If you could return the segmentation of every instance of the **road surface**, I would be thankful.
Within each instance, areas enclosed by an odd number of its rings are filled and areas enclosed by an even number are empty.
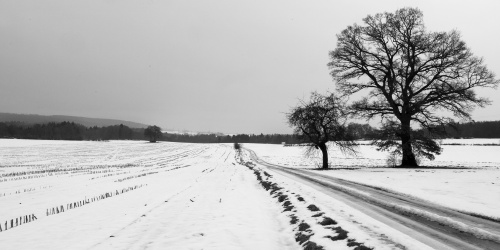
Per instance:
[[[382,222],[435,249],[500,249],[500,222],[493,219],[479,217],[461,212],[416,198],[370,186],[316,173],[315,171],[285,167],[263,161],[252,150],[244,149],[249,151],[252,160],[256,163],[266,167],[271,171],[307,185],[333,198],[337,199],[377,220]]]

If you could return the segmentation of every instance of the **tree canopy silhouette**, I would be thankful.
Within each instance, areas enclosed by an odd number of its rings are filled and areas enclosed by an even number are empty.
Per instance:
[[[161,128],[157,126],[148,126],[144,131],[144,136],[148,137],[150,142],[156,142],[160,137],[161,139],[162,135]]]
[[[364,25],[350,25],[337,36],[337,47],[329,53],[331,60],[328,65],[338,90],[345,95],[351,95],[360,91],[369,90],[365,97],[352,103],[352,107],[366,118],[381,117],[385,128],[394,137],[398,138],[399,143],[381,143],[382,149],[395,148],[402,156],[402,167],[417,166],[415,154],[433,159],[434,154],[439,154],[441,149],[435,142],[422,134],[416,133],[412,126],[420,127],[434,133],[444,132],[443,127],[453,121],[453,117],[470,120],[470,113],[476,107],[483,107],[491,102],[487,99],[477,96],[474,90],[480,87],[497,87],[499,82],[493,73],[486,68],[482,59],[475,56],[462,40],[459,33],[455,30],[448,32],[428,32],[424,25],[422,12],[414,8],[402,8],[393,13],[380,13],[363,19]]]
[[[289,125],[294,128],[294,132],[302,137],[305,142],[311,143],[314,148],[322,150],[322,169],[328,169],[328,142],[332,142],[344,152],[354,152],[355,143],[345,124],[348,113],[343,100],[332,93],[328,95],[324,96],[317,93],[313,92],[308,102],[303,101],[296,107],[291,110],[287,115]]]

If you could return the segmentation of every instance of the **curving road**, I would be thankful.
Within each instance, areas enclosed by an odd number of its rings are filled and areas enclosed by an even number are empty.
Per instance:
[[[377,220],[382,222],[435,249],[500,249],[500,222],[486,218],[481,218],[428,202],[424,200],[366,185],[316,173],[312,171],[285,167],[263,161],[251,150],[245,149],[250,153],[252,160],[274,172],[314,188],[318,191],[337,199]]]

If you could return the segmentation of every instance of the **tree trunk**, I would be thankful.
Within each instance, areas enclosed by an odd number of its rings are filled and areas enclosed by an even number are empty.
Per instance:
[[[320,143],[318,146],[322,153],[322,169],[328,169],[328,155],[326,143]]]
[[[400,136],[402,144],[402,161],[400,167],[403,168],[407,168],[418,167],[411,143],[411,129],[410,122],[408,121],[402,121],[401,128],[401,134]]]

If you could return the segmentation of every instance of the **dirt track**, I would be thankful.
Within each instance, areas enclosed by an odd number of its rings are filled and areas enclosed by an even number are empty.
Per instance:
[[[269,163],[259,159],[255,152],[247,149],[256,163],[264,166],[276,173],[305,184],[344,203],[390,226],[435,249],[500,249],[500,222],[467,214],[445,207],[430,203],[424,200],[370,186],[320,174],[308,170],[289,168]]]

